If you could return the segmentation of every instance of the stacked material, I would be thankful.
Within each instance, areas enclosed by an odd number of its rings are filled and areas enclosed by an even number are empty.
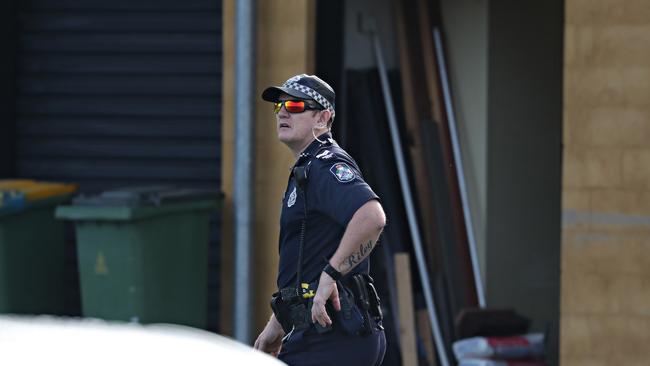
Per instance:
[[[541,360],[544,354],[545,349],[544,344],[544,335],[541,333],[532,333],[527,335],[504,337],[475,337],[464,339],[454,342],[453,347],[454,354],[459,362],[459,366],[544,366],[547,364]]]

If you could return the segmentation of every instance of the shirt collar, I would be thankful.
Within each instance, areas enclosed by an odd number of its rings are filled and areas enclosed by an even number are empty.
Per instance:
[[[320,147],[333,145],[334,141],[329,131],[318,136],[318,138],[311,142],[309,146],[300,154],[300,158],[304,155],[310,156],[317,152]],[[325,141],[322,143],[318,140]]]
[[[308,146],[299,156],[298,160],[294,166],[300,165],[304,160],[304,159],[308,158],[316,153],[321,147],[334,145],[335,141],[333,140],[330,132],[326,132],[318,136],[318,138],[311,142]],[[325,141],[322,143],[318,140]]]

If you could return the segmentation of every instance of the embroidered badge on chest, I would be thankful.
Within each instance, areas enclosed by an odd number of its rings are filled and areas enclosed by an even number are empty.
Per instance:
[[[295,204],[297,196],[296,189],[296,187],[294,187],[292,193],[291,193],[287,202],[287,207],[291,207]]]
[[[355,174],[353,170],[345,163],[336,163],[330,168],[330,172],[335,176],[337,180],[343,183],[349,182],[355,179]]]

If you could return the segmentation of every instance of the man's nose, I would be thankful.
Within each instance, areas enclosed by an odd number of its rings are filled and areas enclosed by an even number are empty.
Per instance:
[[[278,116],[285,118],[289,117],[290,115],[290,114],[286,109],[284,105],[285,104],[283,104],[278,112]]]

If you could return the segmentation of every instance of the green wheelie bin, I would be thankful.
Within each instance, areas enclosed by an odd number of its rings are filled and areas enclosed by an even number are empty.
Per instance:
[[[56,206],[70,199],[76,189],[76,185],[19,179],[0,180],[0,313],[35,314],[52,314],[59,315],[65,313],[65,266],[66,244],[65,228],[63,223],[55,219],[54,212]]]
[[[83,316],[143,323],[174,323],[205,329],[207,325],[207,251],[209,236],[209,216],[218,206],[219,195],[215,192],[159,186],[130,188],[108,191],[92,197],[81,196],[74,199],[71,205],[59,206],[56,211],[57,218],[75,221]]]

